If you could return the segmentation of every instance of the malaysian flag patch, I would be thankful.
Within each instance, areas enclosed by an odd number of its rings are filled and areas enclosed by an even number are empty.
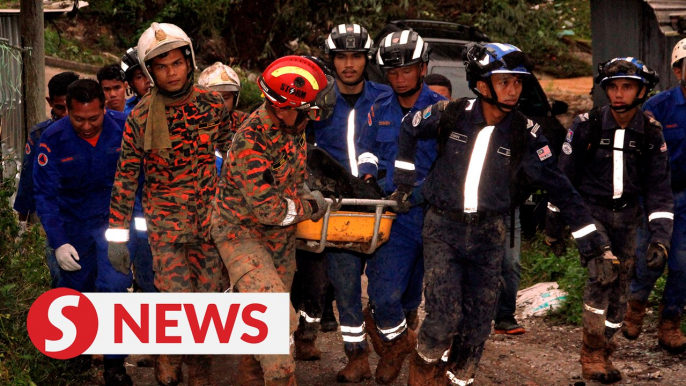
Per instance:
[[[660,152],[665,152],[667,151],[667,147],[666,142],[662,144],[660,148]]]
[[[547,145],[542,148],[537,150],[537,153],[540,160],[543,161],[546,159],[551,157],[553,155],[552,154],[548,146],[549,145]]]

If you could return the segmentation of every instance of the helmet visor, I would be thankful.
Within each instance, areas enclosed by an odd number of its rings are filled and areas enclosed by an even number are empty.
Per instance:
[[[305,106],[296,108],[297,109],[307,111],[309,119],[316,121],[322,121],[328,119],[332,114],[336,101],[336,97],[334,87],[334,80],[332,76],[327,75],[327,86],[317,94],[315,101]]]

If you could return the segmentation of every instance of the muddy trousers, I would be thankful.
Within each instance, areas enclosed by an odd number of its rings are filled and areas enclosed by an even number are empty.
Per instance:
[[[327,262],[325,253],[317,254],[299,249],[296,253],[296,270],[291,290],[291,300],[294,307],[299,314],[299,329],[300,338],[307,340],[312,340],[316,339],[322,317],[327,288],[329,284],[329,279],[327,273]]]
[[[620,270],[618,279],[613,283],[604,287],[591,278],[587,281],[584,291],[584,331],[593,336],[604,336],[608,342],[621,327],[625,315],[629,288],[634,272],[634,267],[637,232],[641,219],[641,210],[637,205],[617,211],[613,211],[602,207],[587,203],[588,211],[593,215],[597,231],[607,237],[610,242],[612,252],[620,261]],[[604,316],[600,319],[598,315]]]
[[[218,292],[223,288],[222,263],[215,245],[208,240],[197,239],[182,243],[175,243],[163,242],[150,238],[149,242],[153,257],[153,269],[155,273],[155,286],[159,292]]]
[[[473,378],[482,354],[484,345],[491,331],[491,324],[498,302],[502,259],[504,254],[505,228],[503,218],[498,216],[484,218],[479,224],[469,225],[451,220],[430,209],[426,214],[423,232],[425,267],[425,301],[426,317],[420,329],[417,352],[426,362],[435,363],[447,353],[453,345],[451,377],[466,383]]]
[[[285,228],[280,232],[260,237],[243,237],[249,233],[232,225],[224,226],[216,226],[217,222],[213,220],[212,236],[229,273],[231,284],[239,293],[288,293],[291,287],[295,270],[295,240],[294,227]],[[293,356],[289,355],[256,355],[255,357],[260,363],[266,383],[294,376],[295,370],[295,362]],[[289,322],[291,336],[295,331],[298,321],[295,311],[291,305]]]

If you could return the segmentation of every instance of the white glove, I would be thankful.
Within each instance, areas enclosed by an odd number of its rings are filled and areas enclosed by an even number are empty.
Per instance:
[[[56,249],[55,252],[56,259],[59,265],[63,270],[68,271],[73,271],[80,270],[81,266],[77,262],[79,258],[78,254],[74,247],[70,244],[64,244]]]

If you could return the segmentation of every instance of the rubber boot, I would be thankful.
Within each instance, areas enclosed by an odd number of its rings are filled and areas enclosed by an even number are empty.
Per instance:
[[[374,350],[378,356],[382,357],[384,353],[384,346],[383,341],[380,336],[378,331],[374,320],[372,315],[371,308],[368,306],[363,312],[364,317],[365,329],[366,333],[369,337],[372,343]]]
[[[633,300],[628,302],[627,307],[627,311],[624,319],[622,328],[621,330],[624,337],[630,340],[634,340],[638,338],[641,332],[646,309],[647,302],[642,302]]]
[[[208,355],[186,355],[186,362],[188,369],[188,386],[214,386],[215,384],[212,380],[212,357]]]
[[[610,383],[615,382],[609,380],[607,371],[605,365],[606,344],[604,336],[590,335],[584,332],[580,358],[580,362],[582,366],[582,377],[589,380],[595,380],[604,383]]]
[[[615,382],[621,380],[622,378],[621,372],[614,366],[610,359],[612,355],[618,347],[618,345],[615,339],[612,338],[607,341],[604,356],[604,363],[608,382]]]
[[[124,359],[110,359],[108,358],[103,360],[104,370],[103,374],[105,382],[105,386],[133,386],[132,380],[126,372],[124,365]]]
[[[388,342],[383,342],[384,346],[384,354],[380,359],[377,366],[375,377],[376,382],[382,384],[388,384],[394,381],[400,373],[404,359],[416,348],[417,340],[416,333],[410,329],[406,329],[403,333],[394,339]]]
[[[370,379],[372,376],[371,370],[369,366],[369,348],[365,343],[364,347],[358,347],[353,350],[345,350],[345,353],[348,359],[346,366],[337,373],[337,382],[342,383],[359,383],[366,379]]]
[[[175,386],[183,381],[183,375],[181,366],[182,364],[183,356],[179,355],[158,355],[155,365],[155,377],[159,385],[166,386]]]
[[[445,384],[445,368],[443,368],[443,377],[437,376],[437,367],[438,363],[430,363],[426,361],[420,356],[415,349],[410,358],[408,382],[408,386],[441,386]]]
[[[294,357],[296,360],[313,361],[321,359],[322,352],[317,348],[315,344],[317,337],[317,332],[320,327],[319,323],[307,323],[313,325],[306,327],[315,329],[309,333],[302,331],[305,329],[301,327],[303,322],[302,321],[294,335],[295,351]]]
[[[678,354],[684,352],[686,349],[686,339],[680,329],[681,321],[681,317],[677,316],[669,318],[664,317],[662,312],[663,308],[661,305],[660,310],[660,316],[658,324],[658,342],[660,346],[672,354]]]
[[[239,360],[238,369],[238,377],[237,381],[239,386],[263,386],[265,382],[264,379],[264,374],[259,361],[252,355],[241,355]]]
[[[418,326],[419,328],[419,323],[418,310],[411,310],[413,311],[409,311],[405,312],[405,316],[407,323],[408,328],[413,329],[416,333]]]

